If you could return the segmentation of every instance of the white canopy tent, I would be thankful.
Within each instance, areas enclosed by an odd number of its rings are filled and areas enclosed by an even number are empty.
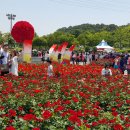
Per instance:
[[[114,48],[108,45],[106,41],[105,43],[105,40],[102,40],[101,43],[100,43],[96,46],[97,50],[101,51],[99,50],[105,51],[109,51],[109,52],[114,50]]]

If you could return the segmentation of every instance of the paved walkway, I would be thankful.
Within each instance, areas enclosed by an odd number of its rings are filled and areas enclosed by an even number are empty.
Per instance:
[[[42,58],[36,57],[32,57],[32,63],[43,63],[41,59]],[[79,65],[83,65],[83,62],[79,62]],[[89,64],[88,60],[86,64]],[[70,64],[73,64],[73,62],[70,62]]]

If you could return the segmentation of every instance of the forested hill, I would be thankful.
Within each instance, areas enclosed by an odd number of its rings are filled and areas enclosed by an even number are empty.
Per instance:
[[[76,36],[80,35],[82,33],[87,31],[90,32],[99,32],[105,30],[103,31],[107,31],[111,32],[117,29],[119,27],[117,25],[113,24],[108,25],[102,24],[87,24],[89,23],[75,26],[69,26],[68,28],[64,27],[57,30],[57,32],[64,32],[74,34]]]

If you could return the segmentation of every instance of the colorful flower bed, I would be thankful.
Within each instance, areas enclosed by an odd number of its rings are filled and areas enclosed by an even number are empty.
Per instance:
[[[121,74],[116,75],[116,71],[112,69],[114,76],[106,77],[101,76],[101,72],[102,66],[95,64],[83,66],[77,65],[54,65],[54,72],[57,73],[57,76],[52,78],[48,78],[46,74],[47,70],[47,64],[40,64],[36,65],[32,64],[21,64],[19,67],[20,75],[22,76],[16,77],[11,75],[7,75],[4,77],[0,77],[0,130],[90,130],[88,129],[97,130],[128,130],[130,127],[130,80],[126,77]]]

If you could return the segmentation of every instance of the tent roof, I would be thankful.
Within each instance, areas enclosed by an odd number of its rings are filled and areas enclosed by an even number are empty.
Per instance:
[[[107,44],[108,43],[104,41],[106,40],[102,40],[101,43],[100,43],[95,47],[100,48],[108,49],[106,48],[110,49],[112,49],[114,48],[110,46]]]

